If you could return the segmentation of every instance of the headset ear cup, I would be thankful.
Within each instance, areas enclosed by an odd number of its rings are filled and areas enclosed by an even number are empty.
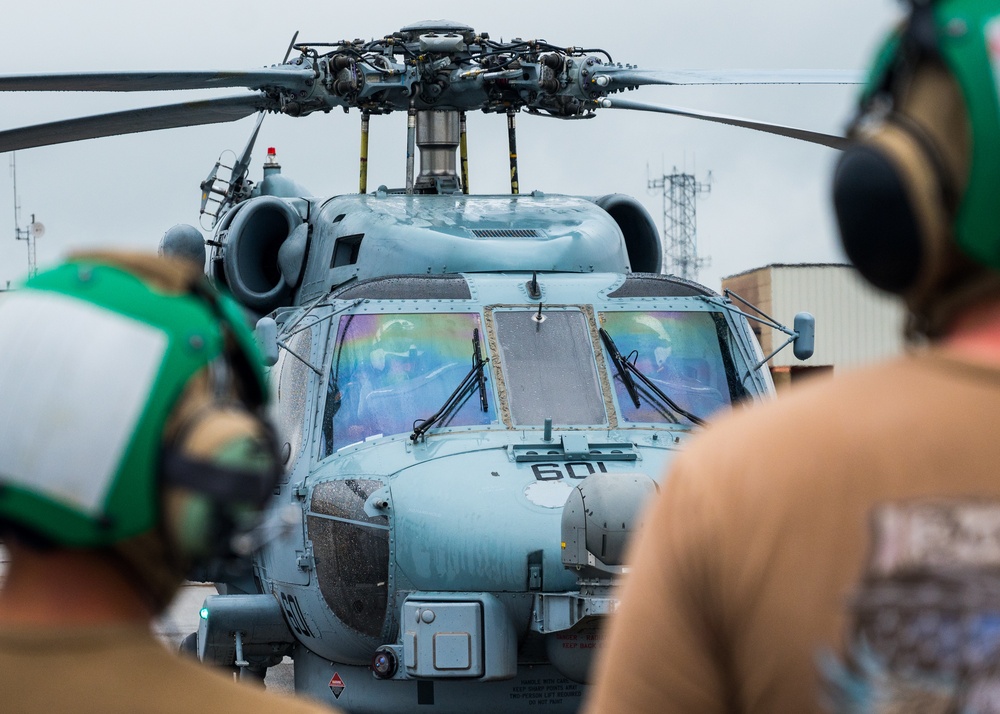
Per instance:
[[[936,283],[947,269],[954,254],[951,226],[952,217],[947,205],[942,163],[930,138],[923,129],[904,115],[891,115],[886,121],[858,132],[854,136],[857,143],[845,151],[838,164],[834,177],[834,204],[845,250],[861,274],[878,288],[901,295],[909,301]]]
[[[381,348],[377,348],[371,351],[371,365],[373,369],[380,372],[385,369],[385,363],[386,351]]]
[[[214,404],[197,411],[177,432],[177,438],[163,449],[161,463],[161,481],[164,493],[164,523],[167,534],[177,553],[189,564],[214,556],[229,557],[230,539],[234,530],[254,526],[246,521],[248,515],[256,515],[275,487],[280,471],[274,435],[266,422],[238,405]]]
[[[858,144],[847,149],[838,162],[833,181],[834,205],[844,248],[850,260],[863,276],[878,288],[895,293],[904,293],[917,282],[925,256],[919,225],[906,184],[895,164],[882,150],[867,144]]]
[[[168,488],[163,495],[163,509],[164,527],[172,552],[184,568],[209,556],[217,514],[211,500],[206,496],[186,489]]]

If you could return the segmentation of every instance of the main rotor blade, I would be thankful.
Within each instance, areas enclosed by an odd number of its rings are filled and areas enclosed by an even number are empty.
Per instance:
[[[770,84],[816,84],[820,85],[839,84],[862,84],[865,79],[865,72],[842,70],[648,70],[633,68],[602,67],[593,70],[594,82],[598,76],[607,76],[613,87],[656,85],[730,85],[751,84],[755,85]]]
[[[289,67],[285,68],[266,68],[249,71],[160,71],[138,72],[98,72],[24,75],[0,75],[0,91],[100,91],[117,92],[174,90],[243,87],[255,90],[274,87],[297,91],[308,87],[314,78],[313,70]]]
[[[259,111],[271,108],[269,99],[261,95],[222,98],[131,110],[30,126],[0,132],[0,153],[28,148],[102,137],[180,127],[235,121]]]
[[[675,107],[666,107],[644,104],[622,99],[604,98],[599,105],[604,108],[615,108],[668,114],[687,117],[751,129],[843,150],[850,144],[849,140],[843,137],[740,118]]]

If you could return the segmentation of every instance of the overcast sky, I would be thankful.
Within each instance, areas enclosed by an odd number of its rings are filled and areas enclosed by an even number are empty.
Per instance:
[[[726,0],[699,0],[688,3],[578,0],[572,3],[369,2],[292,4],[249,0],[239,3],[174,0],[162,3],[109,0],[99,3],[35,0],[8,4],[4,11],[5,38],[0,45],[0,73],[161,69],[249,69],[279,62],[295,30],[301,41],[328,42],[344,39],[381,37],[417,20],[447,18],[490,33],[492,39],[541,38],[562,46],[603,47],[617,61],[664,69],[863,69],[879,39],[899,13],[896,0],[842,0],[838,3]],[[836,151],[760,133],[673,117],[606,110],[590,121],[570,122],[519,115],[520,189],[593,196],[616,192],[637,196],[661,224],[660,193],[647,190],[647,171],[654,178],[677,167],[703,180],[712,172],[711,192],[698,198],[698,251],[711,262],[699,279],[716,290],[722,277],[771,263],[842,261],[829,204],[829,177]],[[46,229],[36,248],[42,267],[75,248],[124,245],[154,249],[165,230],[176,223],[198,224],[199,185],[223,150],[242,150],[254,122],[248,118],[235,123],[102,139],[17,152],[17,187],[23,228],[34,214]],[[298,119],[272,115],[265,120],[249,176],[258,181],[265,147],[275,146],[284,172],[319,196],[357,191],[359,114],[335,113]],[[856,87],[648,87],[630,95],[638,101],[694,108],[839,134],[851,115]],[[0,94],[0,129],[133,107],[172,103],[204,93],[111,94]],[[473,192],[507,192],[506,126],[503,117],[469,113],[470,181]],[[404,184],[405,117],[373,117],[369,186]],[[10,153],[0,169],[0,287],[27,271],[27,244],[16,241]]]

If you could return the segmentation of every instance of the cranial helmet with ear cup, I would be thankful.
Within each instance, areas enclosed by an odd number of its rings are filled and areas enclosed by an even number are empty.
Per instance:
[[[412,321],[404,318],[392,318],[380,326],[373,341],[374,348],[370,355],[370,363],[376,371],[385,371],[387,364],[387,358],[408,359],[419,356],[421,352],[417,347],[416,340],[416,327]]]
[[[194,267],[168,258],[110,253],[75,257],[0,297],[0,420],[5,436],[0,442],[0,521],[62,548],[107,548],[117,553],[161,608],[194,562],[225,555],[235,528],[248,526],[276,484],[278,468],[272,432],[260,415],[267,395],[260,358],[238,305],[214,292]]]
[[[879,288],[904,295],[913,312],[925,311],[928,304],[961,290],[967,276],[1000,270],[1000,103],[997,84],[1000,79],[1000,2],[993,0],[912,0],[913,10],[901,30],[893,33],[879,52],[850,134],[855,143],[841,157],[834,179],[834,202],[845,250],[860,272]]]

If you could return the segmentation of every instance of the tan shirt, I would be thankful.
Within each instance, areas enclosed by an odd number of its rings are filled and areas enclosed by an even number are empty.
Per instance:
[[[142,627],[117,626],[113,627],[30,629],[0,628],[0,710],[5,714],[111,714],[221,712],[289,714],[330,714],[332,710],[306,700],[268,693],[258,686],[232,681],[231,676],[170,652]]]
[[[847,604],[866,568],[872,507],[878,504],[928,498],[1000,499],[1000,371],[956,362],[932,351],[801,388],[771,404],[750,408],[713,424],[677,459],[631,556],[634,570],[624,585],[621,604],[602,652],[587,712],[612,712],[821,712],[816,661],[822,653],[845,654]]]

